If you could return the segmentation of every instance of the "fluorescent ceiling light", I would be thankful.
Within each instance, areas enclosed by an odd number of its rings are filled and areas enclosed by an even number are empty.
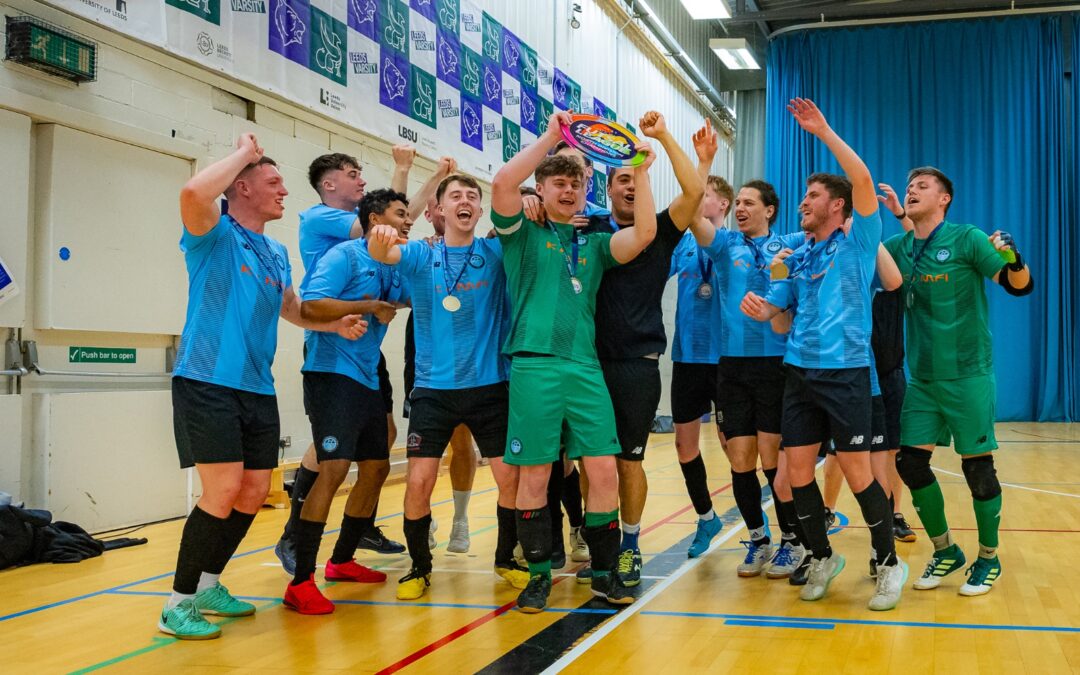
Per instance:
[[[730,10],[725,0],[681,0],[684,7],[694,20],[713,19],[724,19],[731,18]]]
[[[709,46],[729,70],[740,70],[761,69],[749,48],[746,40],[742,38],[714,38],[709,40]]]

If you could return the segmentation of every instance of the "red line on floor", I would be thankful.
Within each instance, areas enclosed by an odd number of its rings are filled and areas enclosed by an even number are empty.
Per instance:
[[[1076,529],[1046,529],[1024,528],[998,528],[999,532],[1036,533],[1076,533],[1080,534],[1080,530]],[[949,531],[977,531],[977,528],[964,528],[950,527]],[[866,525],[849,525],[843,526],[843,529],[850,529],[854,528],[861,529],[867,529]],[[912,530],[921,531],[925,531],[925,529],[920,527],[913,527]]]
[[[388,675],[399,671],[461,637],[469,633],[512,609],[516,605],[516,600],[496,609],[457,629],[376,673],[376,675]],[[693,508],[691,504],[671,514],[642,530],[640,534],[645,534],[665,524]],[[709,496],[714,496],[730,488],[731,482],[711,492]],[[557,584],[570,577],[558,577],[553,580],[553,585]],[[579,569],[580,565],[571,571]]]

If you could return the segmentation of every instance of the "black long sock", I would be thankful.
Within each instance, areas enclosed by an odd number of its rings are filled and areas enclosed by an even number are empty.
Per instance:
[[[737,472],[732,470],[731,475],[733,484],[732,489],[736,504],[745,523],[748,531],[758,530],[764,527],[764,519],[761,507],[761,487],[756,470],[745,472]]]
[[[795,545],[805,545],[801,533],[801,529],[795,509],[794,501],[781,501],[777,497],[775,503],[778,517],[785,526],[784,535],[784,540],[790,540]]]
[[[571,528],[579,528],[583,526],[583,502],[580,481],[580,476],[576,465],[569,475],[564,475],[562,499],[563,506],[567,516],[568,523]]]
[[[430,573],[432,566],[432,556],[429,546],[429,532],[431,520],[431,513],[417,519],[404,518],[404,533],[413,568],[424,574]]]
[[[608,523],[595,526],[585,526],[582,532],[590,551],[591,557],[591,566],[594,572],[607,573],[612,573],[615,569],[619,553],[621,534],[618,520],[616,519]]]
[[[494,559],[496,566],[511,565],[513,561],[513,552],[518,541],[516,511],[512,508],[497,506],[497,541]]]
[[[801,487],[792,486],[792,490],[797,516],[801,524],[806,543],[810,548],[814,558],[826,558],[832,556],[832,551],[825,526],[824,503],[820,490],[815,480]]]
[[[295,474],[290,499],[290,515],[284,530],[284,537],[289,539],[295,531],[296,525],[300,518],[304,502],[311,488],[318,477],[319,473],[311,470],[301,465]]]
[[[234,509],[228,518],[224,520],[218,547],[212,560],[208,562],[205,571],[211,574],[221,574],[227,564],[246,535],[256,515],[243,513]]]
[[[225,525],[225,519],[218,518],[202,510],[196,505],[186,520],[183,530],[172,589],[178,594],[191,595],[196,593],[201,574],[214,560],[220,538]]]
[[[695,458],[685,463],[680,462],[680,468],[682,472],[687,491],[696,512],[699,516],[707,513],[713,509],[713,503],[708,488],[706,467],[702,457],[699,453]]]
[[[563,468],[562,461],[558,460],[552,465],[547,488],[547,507],[550,514],[552,550],[564,550],[562,520],[561,500],[563,491]]]
[[[763,469],[763,473],[765,474],[773,500],[778,521],[778,525],[784,539],[791,539],[794,535],[790,525],[780,514],[779,508],[780,500],[776,493],[774,485],[778,469],[775,467],[770,469]]]
[[[517,533],[522,545],[524,557],[529,564],[530,574],[546,574],[550,576],[551,542],[551,529],[550,512],[547,505],[536,509],[525,510],[517,509],[516,514]]]
[[[296,548],[296,565],[294,577],[292,584],[296,585],[305,582],[314,574],[316,567],[316,561],[324,529],[326,524],[322,522],[301,519],[297,522],[294,537]]]
[[[855,495],[861,509],[863,517],[870,530],[872,547],[878,564],[888,564],[895,559],[895,547],[892,512],[887,498],[882,487],[876,480],[872,480],[868,487]]]
[[[373,524],[373,517],[354,517],[347,515],[343,515],[342,525],[330,561],[335,564],[343,564],[355,558],[355,551],[361,537],[369,531]]]

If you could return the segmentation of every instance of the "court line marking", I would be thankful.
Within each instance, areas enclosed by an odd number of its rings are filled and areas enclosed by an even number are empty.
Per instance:
[[[911,621],[891,621],[883,620],[795,617],[688,612],[654,610],[642,612],[642,615],[684,618],[699,618],[750,621],[758,620],[796,622],[806,624],[864,625],[869,626],[931,628],[1033,632],[1080,633],[1080,627],[1062,626],[1030,626],[1011,624],[978,624],[942,623]]]
[[[89,593],[4,615],[0,615],[0,622],[12,619],[80,601],[158,580],[173,576],[175,569],[168,572]],[[235,554],[229,561],[274,549],[274,545],[262,547],[242,553]],[[404,512],[398,512],[377,518],[376,522],[402,516]],[[473,492],[474,496],[497,490],[496,486]],[[436,503],[431,506],[439,506],[451,503],[454,499],[450,498]],[[324,537],[337,532],[337,529],[324,532]]]
[[[455,630],[450,633],[384,668],[377,671],[376,675],[387,675],[398,671],[412,664],[453,641],[469,633],[510,610],[516,605],[516,600],[502,606]],[[658,527],[676,518],[694,507],[691,503],[647,527],[642,529],[641,535],[647,534]],[[711,492],[709,496],[715,496],[722,492],[731,488],[731,482]],[[564,581],[566,577],[559,577],[553,580],[553,585]],[[728,537],[739,530],[735,529]],[[581,565],[573,569],[579,569]]]
[[[802,622],[793,620],[759,620],[729,619],[725,621],[725,625],[749,627],[760,627],[791,628],[821,630],[832,630],[836,627],[832,624]]]
[[[1000,485],[1028,491],[1053,495],[1080,499],[1080,495],[1072,493],[1067,493],[1041,489],[1013,483],[1001,482]],[[963,474],[950,471],[934,467],[932,467],[934,471],[961,478],[965,478]]]

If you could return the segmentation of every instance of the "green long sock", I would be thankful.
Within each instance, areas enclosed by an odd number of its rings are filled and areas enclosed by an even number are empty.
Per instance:
[[[998,534],[1002,504],[1002,497],[1000,494],[992,499],[983,501],[973,499],[974,508],[978,531],[978,538],[980,546],[980,557],[991,558],[995,556],[999,541]]]
[[[929,537],[934,541],[936,551],[946,547],[950,544],[944,542],[948,529],[943,495],[939,484],[936,480],[926,487],[911,490],[911,499],[919,518],[923,525]],[[938,546],[939,542],[944,545]]]

